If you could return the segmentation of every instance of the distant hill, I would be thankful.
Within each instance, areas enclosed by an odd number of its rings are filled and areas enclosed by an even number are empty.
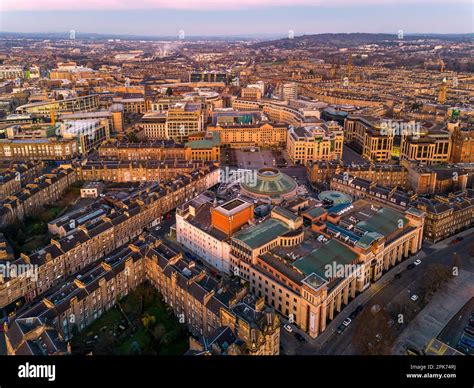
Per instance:
[[[140,35],[133,35],[129,34],[125,35],[115,34],[110,34],[88,33],[76,32],[75,37],[79,40],[105,40],[109,39],[132,40],[161,41],[174,41],[178,40],[178,36],[162,36]],[[44,32],[32,33],[10,32],[0,32],[0,38],[20,39],[53,40],[70,40],[69,31],[65,32]],[[255,38],[247,37],[240,37],[236,36],[232,37],[218,36],[193,36],[187,35],[185,41],[232,41],[255,40]]]
[[[380,44],[387,41],[393,42],[399,40],[397,34],[382,34],[360,33],[325,33],[323,34],[296,36],[292,39],[287,38],[255,43],[252,47],[259,48],[272,47],[286,49],[306,47],[307,48],[331,45],[335,47],[343,47],[360,45],[365,44]],[[473,41],[474,33],[468,34],[405,34],[402,40],[407,41],[422,39],[452,41]]]

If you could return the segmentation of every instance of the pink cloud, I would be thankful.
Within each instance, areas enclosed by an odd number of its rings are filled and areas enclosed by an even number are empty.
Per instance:
[[[452,0],[448,1],[444,0],[138,0],[134,1],[126,0],[13,0],[0,0],[0,9],[3,11],[39,11],[62,10],[112,10],[157,9],[194,10],[206,10],[241,9],[261,7],[266,7],[270,8],[280,6],[335,6],[382,5],[386,4],[395,5],[402,3],[458,3],[467,3],[471,0]]]

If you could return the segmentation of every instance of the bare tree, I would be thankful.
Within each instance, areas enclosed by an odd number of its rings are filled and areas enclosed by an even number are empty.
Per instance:
[[[430,264],[425,270],[422,276],[421,283],[421,287],[424,292],[426,297],[431,297],[438,290],[443,286],[446,281],[453,277],[453,270],[446,266],[439,264]]]
[[[472,243],[470,243],[469,248],[469,253],[471,257],[474,257],[474,242]]]
[[[352,337],[352,344],[359,354],[366,355],[389,355],[395,339],[394,330],[390,329],[389,322],[391,318],[377,302],[372,302],[370,305],[366,306],[355,321],[354,324],[354,331]]]

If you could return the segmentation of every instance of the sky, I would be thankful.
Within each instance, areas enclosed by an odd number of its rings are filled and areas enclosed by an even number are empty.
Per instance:
[[[166,36],[178,35],[181,29],[187,35],[211,36],[288,35],[289,30],[293,30],[295,36],[307,34],[345,32],[396,33],[401,29],[406,33],[470,33],[474,31],[474,1],[470,0],[133,0],[0,0],[0,32],[74,32]]]

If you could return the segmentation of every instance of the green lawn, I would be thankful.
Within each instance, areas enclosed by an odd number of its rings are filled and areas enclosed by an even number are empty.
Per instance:
[[[188,335],[186,327],[180,324],[161,299],[161,295],[152,287],[148,285],[142,285],[121,300],[119,304],[124,314],[116,307],[111,309],[73,338],[72,343],[75,352],[82,353],[91,351],[95,354],[111,354],[122,355],[137,354],[160,355],[181,355],[188,349]],[[117,327],[120,325],[128,326],[124,313],[132,325],[119,335]],[[143,317],[148,317],[149,323],[147,329],[143,321]],[[92,344],[86,345],[87,342],[93,340],[95,336],[99,338]]]
[[[128,355],[132,353],[133,345],[134,342],[138,343],[139,347],[142,351],[147,349],[150,346],[151,338],[150,336],[144,327],[140,327],[137,332],[136,332],[131,336],[127,338],[123,341],[117,346],[118,354],[123,355]]]
[[[64,209],[64,207],[52,206],[53,207],[48,207],[38,215],[25,218],[23,222],[17,225],[13,225],[6,228],[4,230],[5,235],[10,242],[16,254],[24,253],[28,254],[35,250],[43,247],[50,243],[50,236],[48,232],[47,223],[57,217]]]
[[[29,254],[33,251],[43,247],[50,243],[51,237],[48,232],[47,224],[62,214],[71,205],[76,202],[80,195],[80,187],[75,184],[66,190],[61,200],[53,205],[46,205],[42,211],[35,215],[27,217],[20,223],[6,227],[3,231],[6,237],[11,244],[17,256],[21,253]]]

